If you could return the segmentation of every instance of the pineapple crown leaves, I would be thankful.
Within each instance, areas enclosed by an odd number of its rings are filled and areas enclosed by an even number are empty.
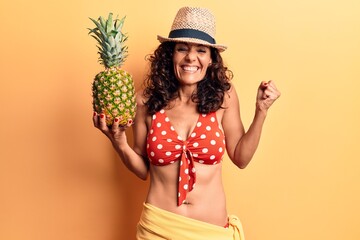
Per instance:
[[[96,26],[94,29],[88,28],[90,35],[95,38],[98,44],[97,46],[99,55],[99,62],[107,68],[116,67],[120,67],[126,59],[128,51],[128,47],[124,43],[128,38],[127,34],[126,34],[121,31],[124,23],[125,17],[119,20],[118,18],[113,19],[113,14],[110,12],[107,20],[100,16],[97,20],[89,18]]]

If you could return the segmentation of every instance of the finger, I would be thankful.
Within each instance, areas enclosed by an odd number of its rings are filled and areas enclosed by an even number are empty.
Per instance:
[[[106,115],[103,113],[102,112],[99,116],[99,126],[100,130],[104,131],[102,132],[107,132],[108,130],[108,126],[106,124]]]
[[[269,80],[271,81],[268,81],[268,85],[269,85],[275,89],[277,89],[277,88],[274,81],[273,80]]]
[[[94,127],[98,128],[99,124],[99,120],[98,119],[99,117],[96,111],[95,113],[94,111],[93,116],[93,123]]]
[[[274,99],[279,98],[281,94],[279,90],[277,88],[273,81],[271,81],[268,85],[268,90],[270,90],[274,95]]]
[[[273,94],[273,92],[271,90],[267,89],[265,90],[264,91],[263,97],[264,99],[271,98]]]
[[[266,99],[267,97],[266,93],[265,95],[265,90],[266,90],[268,85],[267,82],[263,81],[262,81],[259,86],[258,89],[258,97],[260,97],[262,99]]]
[[[259,88],[262,89],[263,89],[267,88],[268,84],[266,81],[262,81],[260,84]]]
[[[277,90],[274,90],[270,88],[264,91],[264,93],[268,96],[266,97],[273,100],[277,100],[275,99],[279,98],[280,94]]]
[[[275,86],[273,86],[269,84],[268,84],[265,90],[265,91],[269,91],[273,93],[274,93],[278,90],[277,89],[273,87]]]
[[[129,119],[127,123],[119,126],[121,129],[121,130],[125,130],[133,125],[134,123],[132,119]]]
[[[127,127],[129,127],[133,125],[134,123],[135,122],[131,119],[129,119],[127,123]]]
[[[115,118],[114,119],[114,123],[113,121],[112,128],[111,129],[114,134],[118,132],[119,130],[119,118],[117,117]]]

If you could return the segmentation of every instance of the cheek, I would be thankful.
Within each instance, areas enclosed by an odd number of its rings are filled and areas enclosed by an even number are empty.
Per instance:
[[[177,78],[178,78],[179,72],[179,68],[177,64],[175,62],[173,65],[173,70],[176,77]]]
[[[204,69],[207,69],[212,63],[212,59],[209,57],[203,57],[200,61],[202,66],[203,66]]]
[[[208,65],[204,65],[201,72],[204,74],[206,74],[206,73],[209,68],[209,63]]]
[[[180,63],[181,59],[178,57],[177,59],[176,56],[174,56],[173,59],[173,69],[175,74],[178,74],[178,72],[180,68]]]

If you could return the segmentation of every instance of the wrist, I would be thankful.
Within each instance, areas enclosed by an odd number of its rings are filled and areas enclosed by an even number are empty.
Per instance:
[[[123,151],[128,147],[128,144],[126,136],[120,136],[122,137],[116,136],[118,137],[113,138],[112,143],[114,147],[118,150]]]
[[[266,118],[268,110],[260,107],[258,105],[255,110],[255,116]]]
[[[120,154],[121,154],[127,151],[128,148],[130,147],[127,142],[123,143],[125,142],[120,143],[118,142],[113,142],[113,146],[116,151]]]

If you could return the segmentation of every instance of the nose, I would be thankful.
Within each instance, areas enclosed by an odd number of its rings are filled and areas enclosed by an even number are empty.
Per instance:
[[[194,49],[190,49],[188,52],[188,54],[186,56],[186,60],[190,61],[190,62],[194,61],[197,57],[197,53]]]

